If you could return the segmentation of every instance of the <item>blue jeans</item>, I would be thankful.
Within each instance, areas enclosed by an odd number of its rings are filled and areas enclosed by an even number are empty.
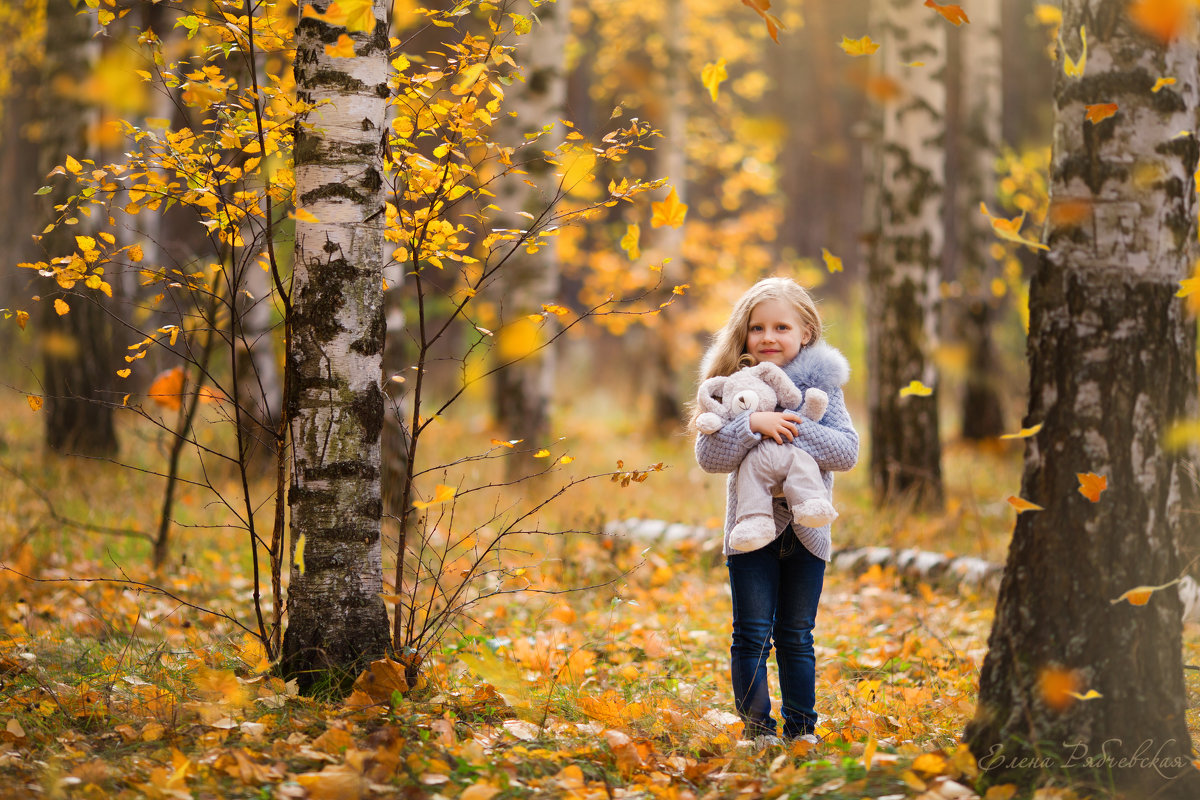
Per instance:
[[[782,694],[783,737],[796,737],[812,732],[817,722],[815,707],[815,662],[813,628],[823,584],[825,562],[808,551],[797,539],[790,525],[772,542],[759,550],[731,555],[727,559],[732,595],[733,617],[733,637],[731,649],[731,672],[736,712],[745,720],[745,736],[771,735],[776,733],[776,721],[772,718],[766,664],[774,640]]]

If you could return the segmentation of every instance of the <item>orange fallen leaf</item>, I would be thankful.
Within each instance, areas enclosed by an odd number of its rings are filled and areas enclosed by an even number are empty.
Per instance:
[[[1063,711],[1073,704],[1081,686],[1081,678],[1078,671],[1059,667],[1045,667],[1039,672],[1038,681],[1038,687],[1041,698],[1050,708],[1056,711]]]
[[[1127,591],[1120,596],[1110,601],[1111,604],[1116,604],[1122,601],[1127,601],[1130,605],[1139,606],[1143,606],[1148,603],[1153,593],[1160,590],[1174,585],[1179,583],[1180,579],[1176,579],[1167,583],[1157,586],[1139,586]]]
[[[434,496],[430,501],[413,501],[412,505],[418,509],[424,509],[434,505],[444,503],[454,498],[456,494],[456,490],[452,487],[440,484],[436,484]]]
[[[1036,241],[1022,237],[1019,233],[1025,218],[1024,212],[1016,218],[1010,219],[992,216],[987,208],[986,203],[980,202],[980,210],[989,220],[995,234],[1004,240],[1011,241],[1031,247],[1035,249],[1049,250],[1049,247]]]
[[[1075,227],[1089,218],[1092,210],[1092,204],[1089,200],[1075,199],[1057,199],[1051,202],[1049,209],[1049,217],[1052,224],[1057,227]]]
[[[1017,496],[1010,496],[1006,501],[1020,513],[1027,511],[1045,510],[1042,507]]]
[[[178,410],[181,406],[181,397],[184,381],[184,370],[182,366],[178,366],[161,372],[154,378],[148,391],[148,396],[156,403],[170,410]]]
[[[1085,106],[1086,111],[1085,118],[1089,121],[1094,124],[1098,123],[1114,115],[1118,109],[1117,103],[1100,103]]]
[[[970,22],[967,15],[960,6],[951,4],[941,5],[931,0],[926,0],[924,5],[935,10],[947,20],[957,26]]]
[[[787,27],[774,15],[768,12],[771,6],[771,0],[742,0],[743,4],[752,9],[764,20],[770,37],[778,44],[778,35],[779,31]]]
[[[1077,473],[1077,477],[1080,483],[1079,492],[1094,503],[1099,501],[1100,495],[1107,487],[1107,477],[1092,473]]]
[[[1187,0],[1136,0],[1127,6],[1126,11],[1129,18],[1140,30],[1164,44],[1172,41],[1180,36],[1186,29],[1189,23],[1190,7],[1195,5]]]

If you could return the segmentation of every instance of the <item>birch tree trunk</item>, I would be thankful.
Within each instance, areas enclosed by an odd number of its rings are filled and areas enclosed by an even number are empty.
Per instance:
[[[113,456],[119,445],[113,418],[113,403],[118,399],[115,374],[118,358],[112,323],[103,294],[91,290],[78,293],[63,290],[48,280],[43,291],[42,312],[46,445],[51,449],[67,455]],[[49,0],[47,7],[47,39],[39,114],[43,131],[40,141],[40,174],[45,175],[69,154],[80,160],[89,157],[87,130],[97,111],[69,94],[86,79],[98,54],[98,44],[93,38],[93,17],[78,14],[70,0]],[[60,226],[43,237],[41,244],[46,252],[57,257],[75,250],[74,235],[85,233],[81,226]],[[49,198],[53,204],[64,203],[71,190],[60,178]],[[61,295],[71,310],[61,317],[54,311],[53,300]],[[62,94],[51,87],[70,87]]]
[[[388,52],[387,0],[374,0],[375,31],[352,33],[354,58],[329,58],[323,48],[343,31],[312,18],[301,18],[297,27],[295,72],[299,99],[317,105],[297,122],[294,149],[297,208],[310,213],[318,222],[297,221],[287,386],[294,462],[289,495],[292,557],[288,625],[283,644],[284,669],[307,691],[344,686],[365,662],[382,656],[389,648],[388,614],[382,599],[380,439],[384,410],[381,369],[385,322],[382,289],[384,202],[382,172],[382,139],[386,120]],[[300,537],[305,541],[302,570],[295,553]],[[315,9],[322,14],[329,3],[318,1]]]
[[[945,64],[945,27],[917,0],[878,0],[873,9],[883,38],[879,52],[883,73],[900,87],[898,97],[886,105],[878,157],[877,189],[867,194],[880,205],[866,214],[879,219],[879,231],[868,272],[869,343],[869,424],[871,440],[871,475],[879,500],[909,493],[921,507],[939,508],[943,498],[938,431],[937,382],[933,359],[942,240],[943,124],[945,90],[940,78]],[[916,379],[934,390],[930,396],[900,396],[900,391]],[[925,63],[919,67],[905,66],[917,61]]]
[[[1001,36],[1001,0],[983,0],[970,7],[971,22],[957,29],[961,39],[961,109],[963,124],[960,140],[961,201],[955,204],[962,214],[961,232],[963,307],[960,321],[968,355],[966,385],[962,403],[962,434],[965,439],[980,440],[997,437],[1005,431],[1000,388],[1003,380],[991,329],[1000,301],[992,292],[991,282],[997,275],[995,260],[988,255],[995,238],[988,219],[978,211],[981,201],[993,206],[995,195],[995,163],[1001,138],[1002,105]]]
[[[1044,426],[1027,444],[1021,496],[1045,508],[1018,516],[981,677],[979,707],[965,734],[972,751],[998,780],[1035,777],[1024,758],[1042,759],[1042,770],[1122,788],[1134,797],[1200,797],[1186,720],[1187,698],[1181,659],[1181,605],[1175,588],[1154,592],[1144,606],[1116,600],[1133,587],[1167,585],[1180,575],[1176,536],[1181,482],[1179,455],[1163,448],[1163,434],[1187,409],[1196,390],[1195,327],[1175,293],[1190,270],[1196,236],[1195,172],[1198,151],[1195,132],[1200,91],[1196,45],[1190,40],[1162,46],[1131,29],[1122,0],[1066,0],[1062,30],[1067,54],[1080,55],[1080,28],[1086,26],[1088,58],[1083,78],[1057,76],[1055,95],[1056,117],[1050,185],[1051,201],[1087,209],[1086,218],[1074,224],[1052,220],[1030,292],[1030,405],[1026,423]],[[1108,489],[1093,503],[1079,492],[1078,472],[1106,476]],[[1085,120],[1085,105],[1115,102],[1117,114],[1096,124]],[[1177,83],[1151,94],[1158,76],[1173,76]],[[1080,702],[1068,690],[1084,695],[1094,689],[1101,697]]]
[[[505,212],[496,219],[495,227],[525,230],[531,225],[529,214],[536,218],[546,209],[557,190],[558,182],[554,166],[535,153],[554,150],[562,141],[561,119],[565,112],[566,86],[565,56],[570,0],[534,1],[532,11],[536,18],[531,31],[517,42],[516,60],[523,70],[524,81],[508,87],[505,109],[517,113],[498,132],[499,141],[519,148],[528,133],[540,131],[545,124],[556,123],[554,132],[543,135],[532,147],[518,151],[527,175],[510,175],[500,183],[497,205]],[[554,348],[548,346],[527,355],[528,346],[505,347],[505,337],[535,335],[537,344],[544,344],[549,337],[550,318],[532,333],[521,320],[542,311],[541,304],[556,302],[559,285],[557,248],[551,239],[531,253],[521,247],[500,270],[493,294],[501,305],[502,320],[517,325],[502,332],[497,356],[503,364],[519,358],[495,374],[492,382],[494,418],[506,438],[525,440],[525,447],[538,446],[549,436],[550,408],[555,366]],[[532,465],[515,458],[508,460],[510,478],[521,477]],[[523,12],[519,4],[512,10]]]

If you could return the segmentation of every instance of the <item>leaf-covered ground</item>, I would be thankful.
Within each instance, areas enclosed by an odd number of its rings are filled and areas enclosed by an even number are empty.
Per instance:
[[[716,540],[665,545],[581,534],[549,538],[523,575],[539,592],[500,596],[480,605],[425,663],[420,684],[408,688],[396,664],[378,663],[346,702],[304,698],[270,672],[257,642],[229,622],[137,585],[144,580],[191,602],[245,618],[252,587],[239,542],[230,534],[183,528],[167,575],[150,573],[143,546],[80,530],[63,519],[128,526],[149,525],[158,487],[93,466],[42,460],[35,446],[18,446],[34,432],[9,429],[5,463],[0,597],[0,797],[306,798],[439,797],[469,800],[532,796],[583,798],[886,797],[1009,797],[1013,787],[986,787],[970,755],[955,743],[973,708],[978,669],[985,652],[992,599],[906,586],[891,572],[828,573],[817,629],[819,745],[761,745],[743,741],[731,707],[728,668],[730,598]],[[1009,487],[954,486],[946,515],[924,519],[870,509],[853,477],[841,494],[843,540],[911,545],[970,548],[997,559]],[[695,488],[685,440],[640,455],[684,465],[622,490],[609,485],[575,499],[573,508],[664,516]],[[704,523],[719,512],[719,484],[687,507],[690,523]],[[203,516],[204,499],[188,494],[180,513]],[[999,456],[959,451],[951,459],[995,459]],[[987,473],[1013,475],[1010,457]],[[583,584],[605,584],[588,592],[554,593]],[[1038,797],[1071,797],[1068,790],[1043,789]],[[580,450],[601,450],[601,443],[584,441]],[[1189,654],[1199,649],[1189,630]]]

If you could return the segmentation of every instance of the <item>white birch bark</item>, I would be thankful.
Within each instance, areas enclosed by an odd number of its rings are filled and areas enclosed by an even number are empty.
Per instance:
[[[869,268],[869,400],[873,482],[880,498],[909,493],[922,505],[939,506],[942,498],[937,402],[937,379],[933,356],[936,340],[936,316],[942,244],[942,197],[944,177],[943,117],[946,97],[941,78],[945,65],[945,25],[917,0],[878,0],[873,7],[881,36],[878,56],[883,74],[899,86],[898,96],[886,104],[876,163],[878,187],[868,194],[879,206],[866,214],[879,220],[878,237]],[[900,397],[900,390],[916,379],[934,390],[932,395]]]
[[[998,275],[997,262],[988,252],[996,240],[987,217],[979,212],[981,201],[994,208],[996,191],[995,165],[1001,140],[1003,113],[1001,27],[1001,0],[982,0],[969,7],[970,23],[959,27],[961,75],[960,92],[961,135],[960,184],[955,195],[960,222],[962,259],[960,281],[963,287],[962,336],[968,352],[966,383],[962,404],[962,430],[964,438],[978,440],[999,436],[1005,432],[1000,390],[1004,377],[1000,372],[992,331],[993,321],[1002,301],[991,290],[991,282]]]
[[[345,30],[305,17],[297,25],[296,79],[299,98],[315,106],[297,123],[294,149],[297,207],[319,221],[297,220],[288,369],[288,403],[294,461],[290,491],[292,563],[288,626],[283,645],[284,668],[310,690],[324,682],[337,687],[367,660],[381,656],[389,646],[388,618],[382,599],[382,561],[380,535],[380,438],[384,409],[381,368],[384,331],[382,286],[384,203],[382,172],[382,139],[386,120],[388,49],[386,0],[374,0],[375,32],[353,34],[355,57],[330,59],[323,48]],[[302,572],[294,551],[301,535],[305,542]],[[324,13],[327,2],[317,2],[316,11]]]
[[[1045,509],[1018,517],[981,678],[979,711],[966,732],[973,753],[995,753],[1004,765],[1035,752],[1056,770],[1083,747],[1112,755],[1093,776],[1075,762],[1072,777],[1113,783],[1129,796],[1200,797],[1185,715],[1188,702],[1181,661],[1180,598],[1171,586],[1183,567],[1177,554],[1181,474],[1179,454],[1163,447],[1171,422],[1192,408],[1196,389],[1195,326],[1175,293],[1191,268],[1196,236],[1195,171],[1199,153],[1195,136],[1200,85],[1196,42],[1185,38],[1165,47],[1132,27],[1123,0],[1065,0],[1062,31],[1067,53],[1077,58],[1082,48],[1080,29],[1086,26],[1088,55],[1083,77],[1058,76],[1050,190],[1052,204],[1071,202],[1085,213],[1050,219],[1045,239],[1048,246],[1030,286],[1030,406],[1026,424],[1041,423],[1040,433],[1028,440],[1021,495]],[[1068,702],[1052,709],[1038,687],[1047,667],[1073,676],[1081,692],[1095,689],[1103,702]],[[1095,503],[1080,495],[1078,473],[1105,475],[1108,488]],[[1138,607],[1117,599],[1133,587],[1166,585]],[[1087,105],[1116,103],[1116,114],[1097,123],[1084,120]],[[1148,741],[1156,763],[1132,757]],[[1174,77],[1176,84],[1151,92],[1159,76]]]
[[[540,137],[534,145],[519,151],[515,160],[522,163],[527,175],[511,175],[501,181],[496,204],[504,211],[495,218],[493,227],[527,231],[533,222],[520,211],[540,218],[558,192],[559,180],[555,168],[542,158],[541,151],[552,151],[562,142],[563,130],[559,121],[564,116],[566,97],[565,51],[569,25],[570,0],[533,0],[526,8],[523,3],[515,3],[511,11],[535,16],[531,31],[517,41],[514,57],[525,79],[507,88],[505,112],[516,112],[516,117],[506,116],[496,135],[505,145],[521,147],[526,135],[553,123],[556,130]],[[523,439],[526,447],[538,446],[549,436],[551,398],[555,368],[554,347],[546,347],[498,371],[493,380],[493,405],[496,423],[505,431],[506,438]],[[500,305],[503,323],[511,323],[542,311],[541,304],[557,302],[559,283],[557,248],[551,238],[533,254],[519,247],[499,271],[492,293]],[[510,477],[519,477],[529,466],[514,458],[508,461]],[[540,329],[543,343],[552,335],[553,319],[547,319]],[[503,364],[508,360],[502,351],[496,355]]]

